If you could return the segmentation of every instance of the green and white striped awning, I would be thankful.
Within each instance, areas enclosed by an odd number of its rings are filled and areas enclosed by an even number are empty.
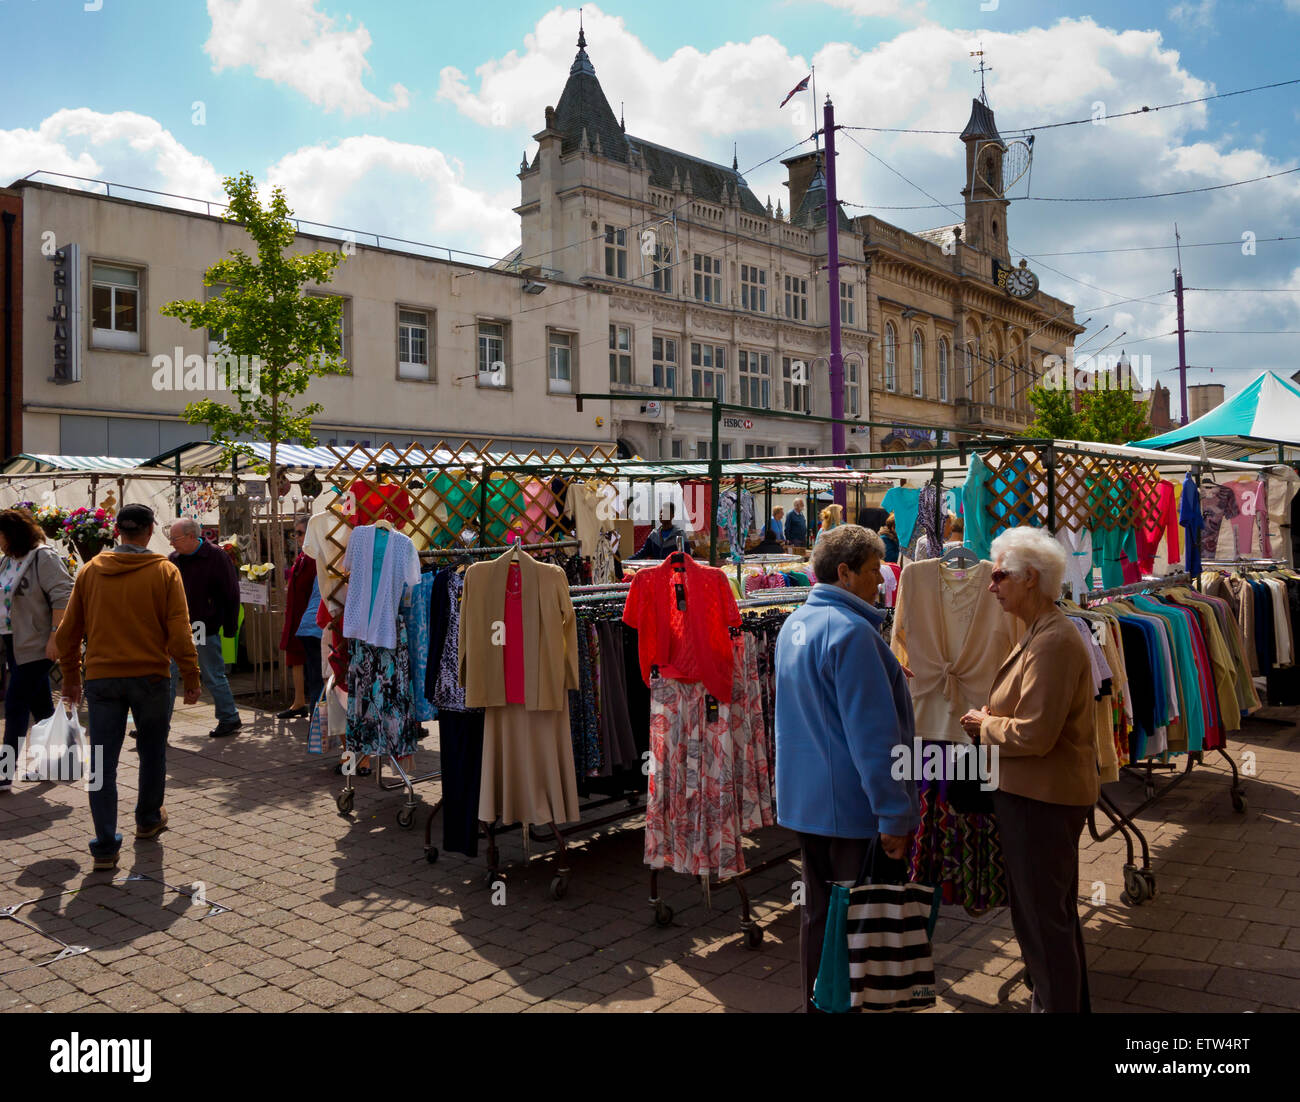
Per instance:
[[[110,456],[72,456],[24,453],[13,457],[4,463],[3,474],[31,474],[56,472],[89,473],[119,472],[133,470],[143,465],[147,459]]]

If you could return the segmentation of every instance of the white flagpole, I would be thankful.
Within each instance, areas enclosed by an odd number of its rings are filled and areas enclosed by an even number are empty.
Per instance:
[[[817,102],[815,82],[815,64],[811,68],[811,92],[813,101],[812,110],[812,117],[814,129],[815,151],[819,152],[820,146],[817,122]]]

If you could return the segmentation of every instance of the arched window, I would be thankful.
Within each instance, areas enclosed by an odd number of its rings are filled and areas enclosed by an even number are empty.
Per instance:
[[[892,322],[887,322],[885,327],[884,368],[884,376],[885,388],[890,391],[897,391],[897,334]]]
[[[912,337],[912,383],[914,396],[924,396],[924,342],[920,330],[914,330]]]
[[[937,352],[937,373],[938,397],[941,402],[947,402],[949,398],[948,375],[948,344],[946,339],[940,339]]]

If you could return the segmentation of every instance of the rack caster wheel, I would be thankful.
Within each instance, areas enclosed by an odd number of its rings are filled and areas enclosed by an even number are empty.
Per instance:
[[[563,899],[567,892],[567,877],[561,876],[555,876],[551,882],[549,888],[549,894],[551,899],[557,901]]]
[[[654,917],[655,925],[662,928],[670,926],[672,924],[674,913],[673,909],[666,903],[659,901],[654,904]]]
[[[764,932],[762,927],[754,924],[744,930],[744,943],[746,948],[752,950],[758,950],[762,945],[764,938]]]
[[[1244,813],[1247,809],[1248,803],[1244,795],[1237,791],[1233,791],[1231,795],[1233,811],[1240,813]]]
[[[347,815],[351,813],[354,807],[355,795],[355,791],[350,789],[342,792],[336,797],[336,804],[339,814],[343,815]]]
[[[398,812],[396,817],[398,825],[404,829],[411,829],[414,823],[414,807],[403,807]]]
[[[436,864],[440,854],[437,846],[426,847],[425,854],[426,861],[430,864]]]
[[[1147,878],[1138,870],[1132,866],[1127,866],[1124,871],[1124,879],[1125,889],[1121,896],[1124,902],[1133,906],[1140,905],[1149,899],[1153,893]]]
[[[493,890],[495,884],[499,881],[504,881],[504,876],[500,871],[493,869],[488,869],[485,873],[483,878],[484,886],[489,890]]]

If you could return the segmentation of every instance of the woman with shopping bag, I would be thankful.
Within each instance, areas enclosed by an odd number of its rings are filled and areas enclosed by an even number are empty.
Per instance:
[[[17,770],[19,744],[32,720],[46,720],[54,715],[49,673],[57,654],[52,637],[64,614],[74,584],[58,553],[46,545],[44,533],[29,514],[22,510],[0,510],[0,642],[3,646],[6,676],[5,701],[4,752],[0,762],[0,794],[10,793]]]
[[[900,868],[908,840],[920,821],[916,783],[892,775],[896,747],[911,755],[915,724],[905,671],[879,634],[884,612],[875,608],[885,547],[877,534],[854,524],[824,530],[813,551],[812,568],[818,583],[802,606],[788,617],[778,636],[775,661],[776,792],[779,824],[799,833],[803,865],[800,946],[804,977],[803,1010],[813,1013],[822,1008],[811,1001],[828,932],[834,882],[861,880],[864,864],[876,846]]]

